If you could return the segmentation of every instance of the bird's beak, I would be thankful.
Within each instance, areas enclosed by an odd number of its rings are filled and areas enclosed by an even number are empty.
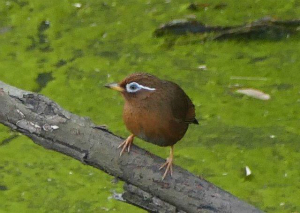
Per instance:
[[[124,88],[120,87],[117,83],[109,83],[111,84],[107,84],[104,86],[111,89],[121,92],[125,91],[124,90]]]

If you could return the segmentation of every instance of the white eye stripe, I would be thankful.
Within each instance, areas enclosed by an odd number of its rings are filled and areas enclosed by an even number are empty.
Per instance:
[[[147,90],[152,91],[157,90],[155,88],[151,88],[146,86],[140,85],[141,88]]]
[[[132,82],[126,85],[126,91],[130,93],[134,93],[142,89],[143,89],[151,91],[157,90],[155,88],[151,88],[146,86],[141,85],[135,82]]]

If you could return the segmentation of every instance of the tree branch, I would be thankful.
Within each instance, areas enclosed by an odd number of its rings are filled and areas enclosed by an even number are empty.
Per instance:
[[[90,119],[78,116],[63,109],[57,104],[46,97],[42,95],[22,90],[8,85],[0,81],[0,122],[14,130],[20,132],[32,139],[35,143],[52,150],[62,153],[78,160],[85,164],[95,167],[125,181],[125,191],[123,198],[128,202],[153,212],[235,212],[262,212],[250,205],[242,201],[225,191],[177,166],[174,166],[173,177],[167,177],[164,181],[161,180],[162,174],[158,169],[164,160],[136,146],[132,147],[130,154],[124,154],[120,159],[118,147],[123,139],[113,134],[106,129],[95,125]]]

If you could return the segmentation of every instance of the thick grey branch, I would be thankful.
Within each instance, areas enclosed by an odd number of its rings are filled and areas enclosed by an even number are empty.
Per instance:
[[[0,122],[9,127],[29,137],[36,143],[48,149],[63,153],[84,163],[100,169],[110,174],[123,180],[127,183],[124,196],[129,202],[151,211],[162,212],[178,211],[193,212],[261,212],[258,209],[242,201],[225,191],[177,166],[174,166],[173,177],[168,177],[163,181],[161,180],[162,174],[158,169],[164,160],[136,146],[133,146],[130,154],[124,154],[120,159],[119,154],[118,145],[122,142],[121,138],[111,133],[106,129],[98,127],[87,118],[80,117],[63,109],[57,104],[46,97],[32,92],[24,91],[8,85],[0,81]]]

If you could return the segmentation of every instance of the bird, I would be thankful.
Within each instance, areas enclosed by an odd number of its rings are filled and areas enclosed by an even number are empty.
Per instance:
[[[104,86],[106,87],[120,92],[125,100],[123,111],[123,120],[127,129],[132,134],[117,147],[122,148],[120,152],[121,157],[126,149],[130,153],[130,148],[133,143],[134,138],[137,137],[147,142],[164,147],[170,146],[170,153],[164,164],[158,169],[160,170],[166,167],[166,168],[162,178],[163,181],[169,172],[172,177],[173,170],[172,167],[174,155],[174,146],[185,134],[190,124],[199,124],[195,116],[195,107],[191,100],[181,87],[175,83],[167,80],[162,80],[155,76],[147,73],[133,73],[118,83],[110,83]]]

